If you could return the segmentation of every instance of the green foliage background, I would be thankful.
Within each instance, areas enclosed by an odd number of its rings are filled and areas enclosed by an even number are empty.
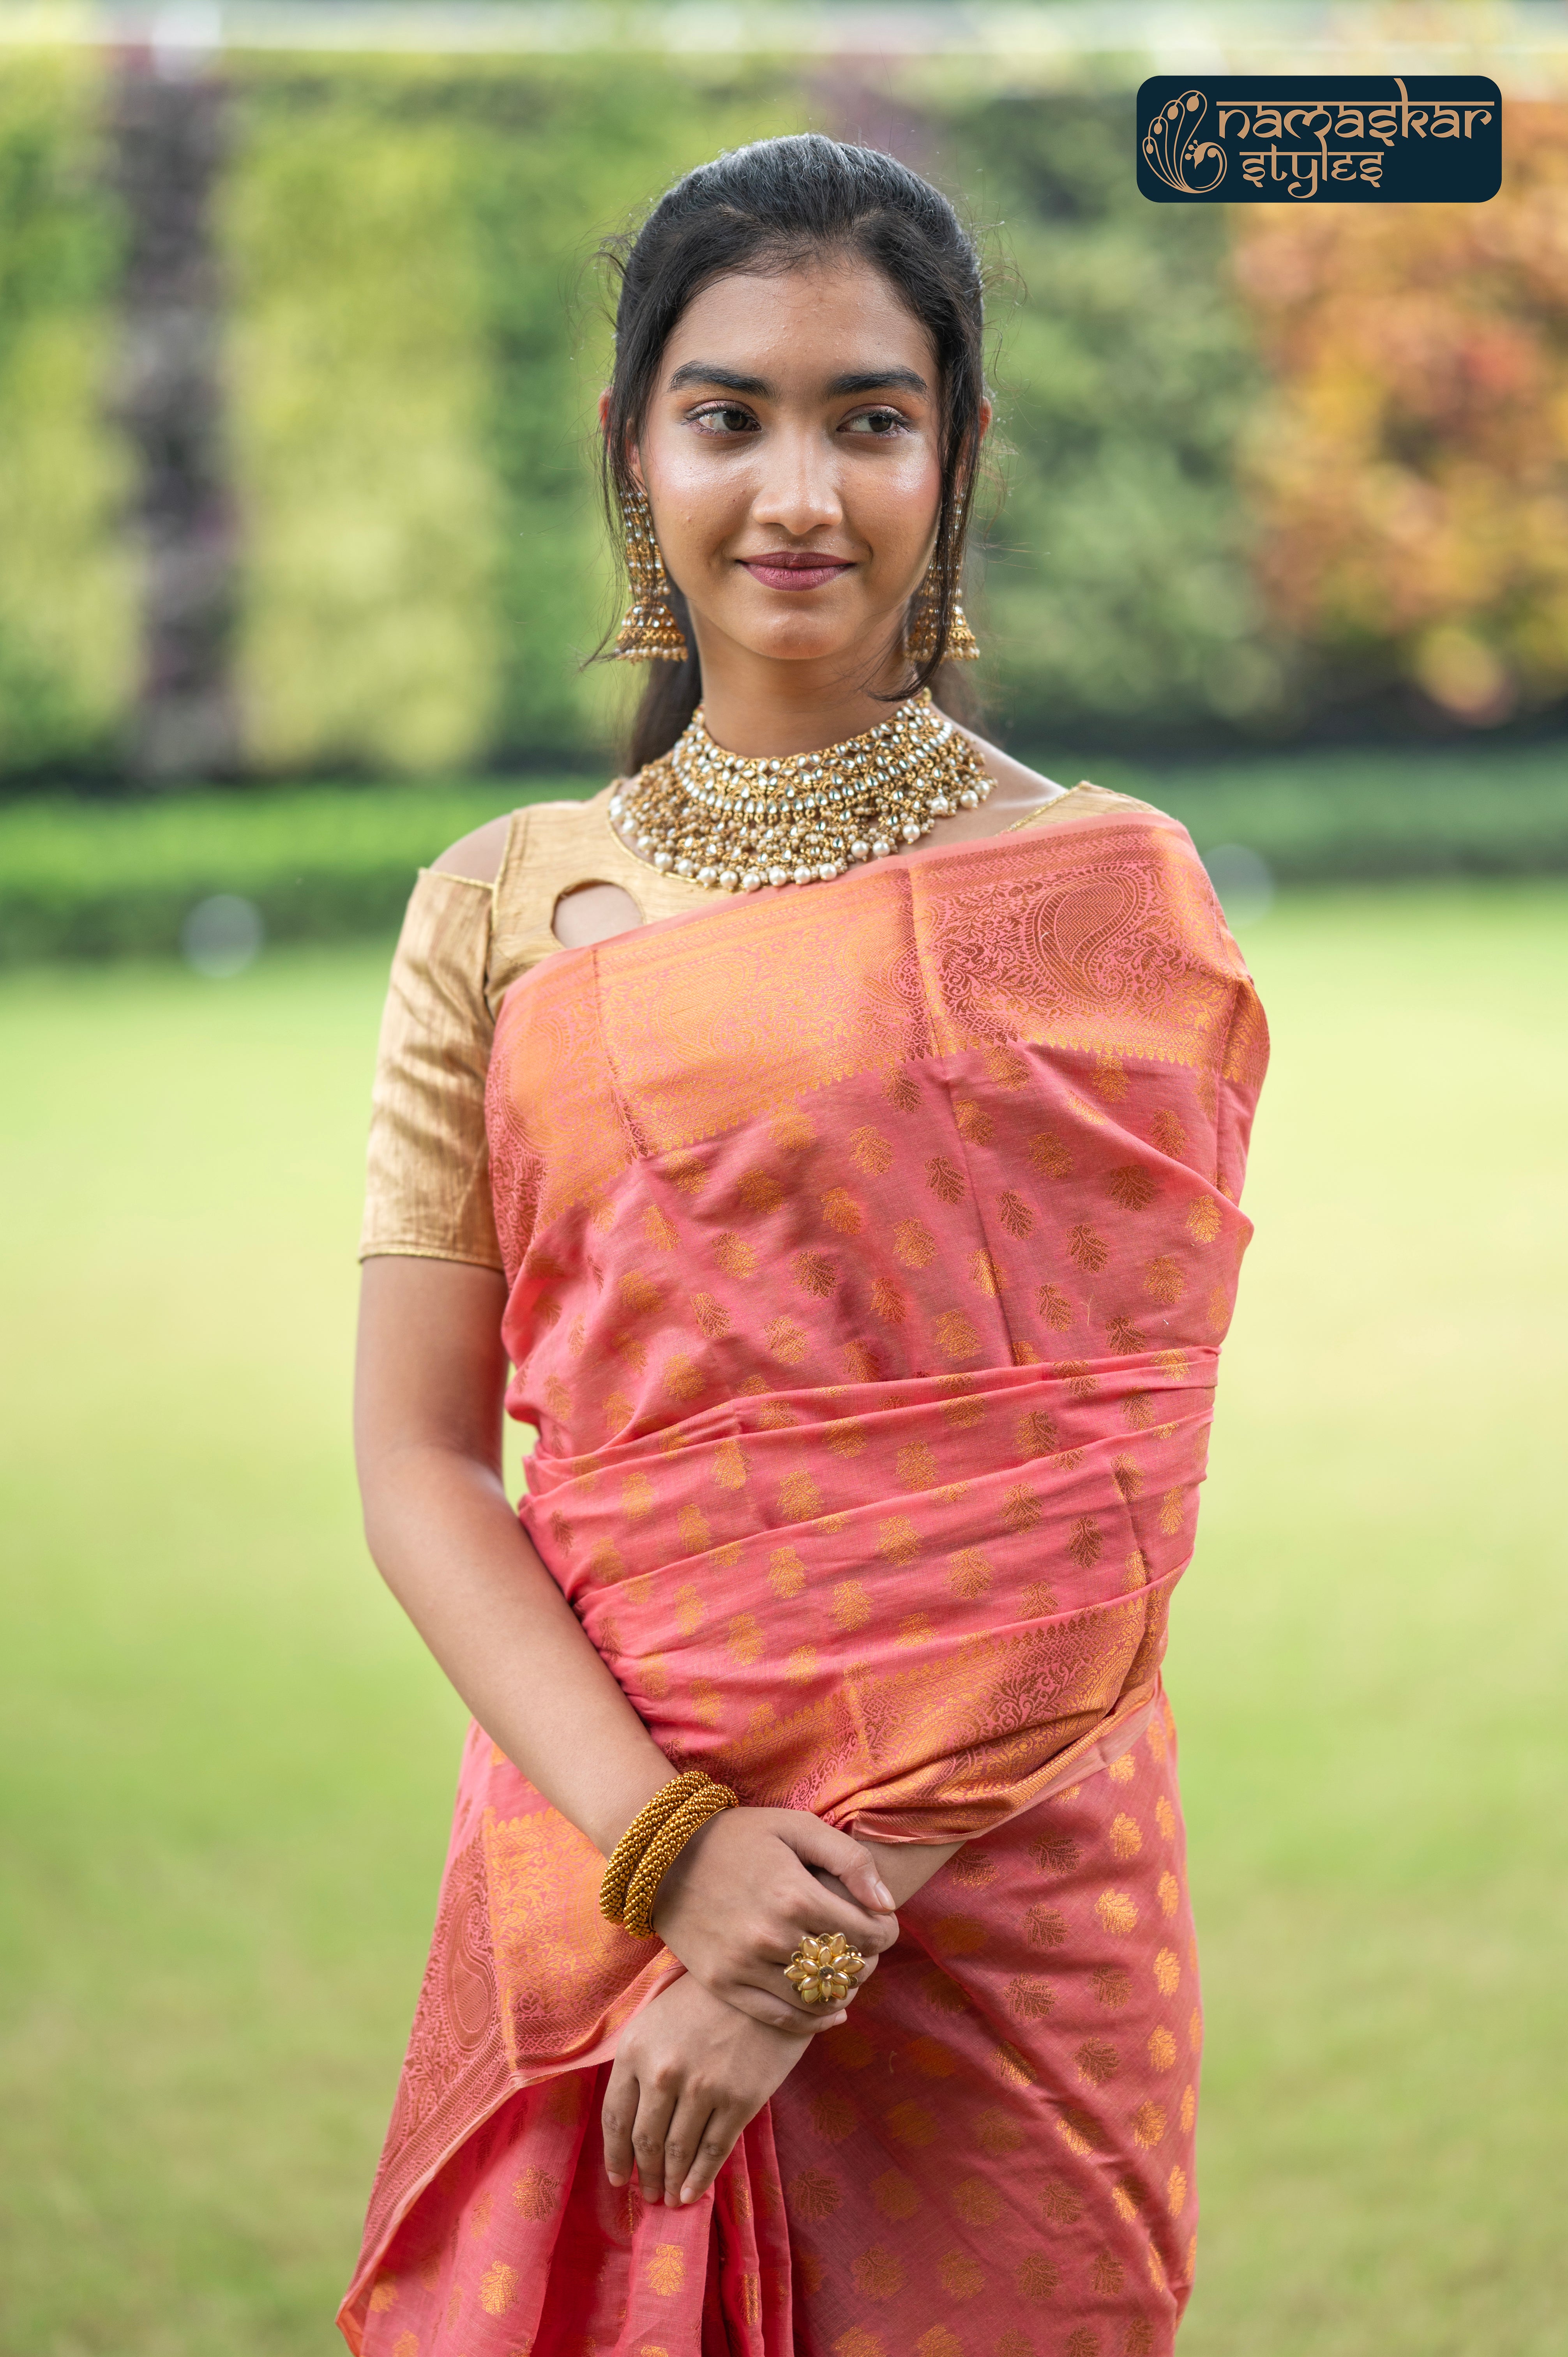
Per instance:
[[[134,624],[132,566],[117,524],[126,480],[124,456],[106,417],[113,361],[110,307],[117,259],[116,218],[98,171],[99,70],[85,53],[8,53],[0,81],[0,773],[110,768],[132,685]]]
[[[218,221],[228,280],[231,462],[243,523],[238,677],[248,763],[263,776],[602,764],[626,696],[618,674],[581,667],[613,611],[592,460],[594,406],[610,347],[594,249],[690,165],[733,145],[821,120],[822,97],[779,60],[739,59],[716,67],[614,54],[547,59],[231,59],[231,146]],[[1230,451],[1258,377],[1214,213],[1145,205],[1126,169],[1131,100],[953,95],[926,101],[933,167],[982,231],[1001,266],[993,309],[1009,499],[981,554],[977,606],[993,716],[1016,743],[1166,748],[1269,719],[1282,709],[1279,653],[1258,636]],[[126,461],[104,408],[114,360],[114,220],[97,154],[103,70],[82,55],[8,69],[0,109],[0,523],[7,550],[0,597],[0,774],[109,764],[133,688],[134,565],[117,518]]]

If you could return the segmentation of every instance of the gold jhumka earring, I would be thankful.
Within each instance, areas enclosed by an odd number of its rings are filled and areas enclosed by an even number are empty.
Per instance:
[[[635,487],[620,499],[626,558],[632,601],[619,627],[613,652],[613,658],[630,662],[682,661],[689,652],[686,640],[670,604],[670,587],[654,532],[651,513],[645,494]]]
[[[934,556],[914,600],[906,632],[906,652],[916,663],[924,663],[937,649],[937,619],[941,608],[943,585],[952,560],[952,549],[959,534],[956,522],[948,550],[940,557]],[[978,660],[980,648],[955,591],[942,659],[949,661]]]

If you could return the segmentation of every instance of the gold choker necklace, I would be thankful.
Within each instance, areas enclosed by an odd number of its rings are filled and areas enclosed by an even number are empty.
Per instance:
[[[930,832],[938,820],[977,806],[989,797],[992,783],[970,741],[934,706],[924,689],[876,727],[848,741],[811,753],[761,759],[728,753],[709,737],[701,707],[670,752],[644,767],[607,805],[611,825],[645,863],[707,888],[734,891],[833,879],[850,866],[901,852]]]

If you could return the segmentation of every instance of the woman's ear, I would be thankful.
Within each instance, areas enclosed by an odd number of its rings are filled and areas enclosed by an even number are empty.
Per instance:
[[[983,398],[978,411],[978,439],[983,440],[990,429],[993,417],[993,405],[988,398]],[[603,409],[601,405],[601,418],[603,415]]]
[[[607,387],[602,391],[598,399],[597,413],[601,434],[607,432],[611,395],[610,389]]]

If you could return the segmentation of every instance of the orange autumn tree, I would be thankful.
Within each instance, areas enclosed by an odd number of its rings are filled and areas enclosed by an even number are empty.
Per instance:
[[[1252,311],[1274,387],[1250,433],[1243,466],[1257,522],[1256,567],[1274,616],[1328,671],[1373,687],[1410,682],[1456,719],[1484,726],[1568,694],[1568,106],[1535,102],[1508,109],[1502,191],[1487,205],[1238,207],[1233,259],[1239,285]]]

